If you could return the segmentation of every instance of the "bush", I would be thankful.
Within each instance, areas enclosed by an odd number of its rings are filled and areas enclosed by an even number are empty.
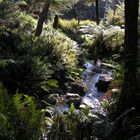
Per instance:
[[[124,43],[124,29],[122,29],[118,26],[113,26],[105,27],[102,25],[98,26],[94,25],[85,25],[87,26],[83,26],[79,27],[79,33],[80,37],[84,40],[84,43],[88,49],[94,48],[92,50],[92,54],[93,56],[95,51],[96,53],[96,48],[95,48],[98,42],[100,42],[100,46],[102,46],[102,48],[99,49],[104,49],[103,47],[105,47],[105,50],[107,49],[107,51],[115,52],[119,53],[123,52],[124,48],[123,49]],[[102,50],[100,50],[101,53]]]
[[[102,139],[103,137],[103,131],[105,127],[105,121],[106,117],[100,113],[95,112],[91,109],[88,107],[85,108],[77,111],[72,103],[69,111],[63,114],[55,114],[52,120],[53,120],[53,122],[52,127],[48,130],[49,132],[47,136],[48,139],[51,140],[60,140],[58,139],[65,140],[89,140]]]
[[[44,132],[45,134],[45,119],[44,114],[40,111],[42,110],[37,110],[36,102],[33,98],[26,95],[16,93],[16,95],[12,96],[8,95],[6,90],[1,86],[0,87],[0,124],[1,122],[0,129],[0,137],[1,139],[12,140],[20,139],[23,140],[29,140],[34,139],[32,140],[37,140],[41,137]]]
[[[63,19],[59,19],[59,22],[60,28],[64,28],[68,30],[73,30],[77,28],[78,30],[79,26],[86,25],[90,25],[95,24],[95,22],[88,20],[84,20],[80,21],[79,25],[78,22],[78,20],[74,19],[69,20]]]
[[[124,2],[120,3],[120,4],[116,6],[115,15],[114,14],[114,10],[109,7],[106,14],[105,20],[105,24],[108,25],[112,25],[123,26],[125,24],[124,13]]]
[[[0,54],[1,57],[0,62],[0,80],[5,83],[6,87],[11,91],[15,92],[16,88],[19,88],[19,91],[33,94],[37,93],[37,94],[43,91],[48,92],[53,88],[57,88],[65,85],[66,82],[77,79],[80,76],[77,68],[78,60],[79,50],[76,43],[58,31],[53,30],[51,27],[46,27],[46,30],[42,36],[38,38],[34,37],[34,35],[24,33],[24,32],[17,30],[0,29],[1,45],[0,50],[2,50]]]
[[[2,20],[0,22],[2,22],[1,26],[2,25],[4,25],[12,29],[16,29],[21,30],[28,33],[30,30],[30,32],[34,30],[35,28],[36,23],[37,25],[37,20],[36,20],[31,16],[28,14],[27,15],[27,11],[21,9],[18,3],[21,3],[22,1],[14,2],[16,1],[4,1],[0,3],[0,7],[1,11],[0,12],[0,16]],[[27,2],[23,1],[24,2],[26,3]]]
[[[40,47],[37,47],[37,53],[44,53],[40,55],[47,57],[47,58],[51,65],[55,73],[54,77],[59,80],[60,83],[65,83],[68,79],[72,81],[80,76],[78,73],[77,64],[78,64],[79,48],[77,47],[77,43],[72,40],[62,33],[58,31],[54,30],[50,27],[47,27],[45,32],[44,32],[43,36],[39,38],[39,40],[41,39],[44,44],[45,45],[40,44]],[[41,50],[44,50],[48,49],[48,51],[46,51],[46,54]],[[37,42],[39,42],[38,40]]]
[[[70,20],[60,19],[59,22],[59,26],[62,31],[68,36],[74,40],[76,40],[78,42],[83,42],[83,40],[79,35],[79,30],[80,26],[88,25],[92,25],[96,23],[95,22],[88,20],[84,20],[80,21],[79,25],[78,22],[78,20],[74,19]]]
[[[69,20],[63,19],[59,19],[59,24],[61,29],[62,28],[68,30],[72,30],[76,29],[76,28],[78,25],[78,21],[75,19]]]
[[[124,29],[122,29],[118,26],[110,26],[108,29],[104,30],[103,35],[103,41],[107,49],[109,50],[122,52],[123,51],[124,39]]]
[[[88,47],[92,47],[96,45],[97,41],[100,41],[101,39],[103,27],[102,26],[92,25],[86,25],[84,26],[80,26],[79,29],[80,36],[84,41],[84,42]]]
[[[37,20],[36,20],[31,16],[25,13],[26,12],[22,12],[18,15],[17,20],[20,24],[20,30],[30,32],[28,31],[32,31],[36,28],[37,22]]]
[[[90,133],[88,129],[88,124],[90,123],[88,119],[85,114],[79,111],[76,111],[74,106],[72,104],[68,113],[69,114],[56,114],[53,118],[53,124],[50,130],[49,129],[48,138],[50,140],[59,140],[57,139],[66,140],[82,140],[89,136],[90,138],[90,135],[87,135]]]

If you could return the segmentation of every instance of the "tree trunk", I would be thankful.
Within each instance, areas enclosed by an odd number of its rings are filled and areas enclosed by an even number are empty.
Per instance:
[[[99,0],[96,0],[96,24],[99,25]]]
[[[135,0],[133,1],[129,0],[125,0],[125,62],[124,71],[125,69],[124,76],[124,82],[121,95],[120,94],[120,98],[118,106],[118,113],[120,114],[126,110],[132,107],[134,107],[138,108],[140,104],[139,95],[140,97],[140,91],[137,89],[139,88],[138,85],[139,84],[137,81],[137,50],[138,32],[138,6],[139,0]]]
[[[114,25],[114,19],[116,11],[116,1],[114,0],[113,5],[113,17],[112,22]]]
[[[95,51],[95,64],[96,64],[98,59],[99,51],[100,47],[99,49],[100,43],[99,41],[101,40],[97,40]],[[99,25],[99,0],[96,0],[96,24]]]
[[[59,18],[58,15],[55,15],[54,20],[53,27],[54,29],[58,29]]]
[[[40,14],[37,26],[35,36],[40,36],[42,32],[43,26],[43,24],[47,16],[51,2],[51,0],[46,0],[44,4],[44,6],[42,12]]]

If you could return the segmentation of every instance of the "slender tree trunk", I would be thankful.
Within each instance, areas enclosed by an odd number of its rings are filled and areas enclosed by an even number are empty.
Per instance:
[[[47,16],[51,2],[51,0],[46,0],[44,4],[44,6],[42,12],[40,14],[37,26],[35,34],[36,36],[40,36],[42,32],[43,26],[43,24]]]
[[[125,63],[124,70],[125,68],[124,77],[124,82],[122,92],[120,96],[120,98],[118,108],[118,112],[119,114],[132,107],[134,107],[138,108],[138,107],[140,104],[139,95],[140,97],[140,92],[138,89],[139,86],[137,85],[139,84],[137,81],[137,49],[138,31],[138,6],[139,0],[125,0]]]
[[[80,18],[78,18],[78,25],[80,25]]]
[[[95,51],[95,64],[96,64],[98,59],[99,51],[100,47],[99,49],[100,43],[98,39],[97,41]],[[99,0],[96,0],[96,24],[99,25]]]
[[[116,1],[114,0],[113,3],[113,17],[112,22],[114,25],[114,19],[116,11]]]
[[[99,25],[99,0],[96,0],[96,24]]]
[[[105,0],[105,7],[104,18],[106,16],[108,4],[108,0]]]
[[[58,15],[55,15],[54,20],[53,27],[54,29],[58,29],[59,18]]]

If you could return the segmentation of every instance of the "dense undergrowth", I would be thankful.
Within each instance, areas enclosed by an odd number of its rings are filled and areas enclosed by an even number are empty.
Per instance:
[[[61,83],[65,81],[74,80],[78,77],[78,73],[77,66],[78,62],[77,60],[79,51],[75,42],[71,40],[61,33],[57,31],[55,31],[51,28],[47,28],[46,30],[46,34],[42,36],[39,38],[34,37],[33,35],[29,34],[28,35],[23,32],[20,32],[15,30],[14,32],[6,29],[1,29],[1,35],[0,33],[1,39],[1,80],[7,82],[12,82],[8,84],[15,84],[16,88],[18,87],[20,88],[24,87],[29,88],[33,90],[34,88],[39,87],[48,90],[49,88],[49,84],[53,87],[58,87],[58,80],[60,84]],[[11,41],[12,42],[7,42],[7,40]],[[32,91],[33,93],[36,91]],[[60,43],[63,42],[63,44]]]
[[[42,135],[45,131],[45,121],[44,112],[41,112],[43,111],[37,109],[37,101],[30,96],[28,96],[24,94],[18,94],[18,92],[17,91],[15,95],[8,95],[6,89],[3,88],[1,84],[0,87],[0,124],[1,122],[0,129],[0,139],[5,140],[14,140],[16,139],[27,140],[31,139],[36,140],[40,139]]]

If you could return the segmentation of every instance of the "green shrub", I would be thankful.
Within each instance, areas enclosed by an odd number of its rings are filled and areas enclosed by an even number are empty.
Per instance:
[[[99,139],[103,137],[103,131],[104,127],[105,127],[103,123],[104,123],[105,119],[104,115],[100,114],[101,113],[94,112],[88,107],[85,108],[81,110],[76,110],[72,103],[69,111],[63,114],[55,114],[52,120],[53,120],[52,127],[47,131],[49,131],[47,137],[50,140],[60,140],[58,139],[65,140],[94,140],[99,138]]]
[[[59,24],[61,28],[64,28],[68,30],[72,30],[76,29],[76,28],[78,25],[78,21],[75,19],[69,20],[63,19],[59,19]]]
[[[41,137],[43,133],[45,133],[45,121],[44,114],[40,111],[42,110],[37,110],[37,107],[36,102],[33,98],[26,95],[16,93],[16,95],[12,96],[8,95],[6,90],[1,86],[0,87],[0,124],[1,122],[0,129],[0,138],[8,140],[14,140],[18,139],[25,140],[37,140]]]
[[[49,63],[47,63],[43,60],[41,60],[41,55],[36,55],[32,49],[33,49],[31,45],[33,45],[33,43],[34,37],[30,35],[26,35],[26,37],[23,33],[19,32],[13,32],[5,30],[1,30],[0,37],[1,35],[1,50],[2,50],[0,54],[1,55],[0,64],[0,79],[9,90],[9,91],[14,93],[17,87],[21,92],[27,92],[33,94],[39,92],[42,88],[45,89],[44,86],[48,87],[48,89],[50,88],[48,83],[46,81],[50,80],[53,73],[53,69],[52,71],[50,67],[49,69]]]
[[[75,42],[62,33],[58,31],[56,31],[50,28],[48,28],[44,35],[44,38],[49,38],[46,40],[49,44],[50,42],[51,47],[53,48],[53,52],[55,56],[59,58],[60,63],[65,64],[66,64],[67,67],[74,67],[72,68],[76,67],[77,63],[78,54],[79,52],[79,48],[77,46],[76,42]]]
[[[26,12],[22,12],[18,15],[17,19],[19,23],[20,21],[20,31],[22,29],[24,31],[29,31],[27,32],[32,31],[36,28],[37,22],[37,20],[36,20],[31,16],[30,15],[25,13]]]
[[[105,19],[105,24],[108,25],[114,25],[121,26],[125,24],[124,13],[124,2],[120,3],[120,4],[116,6],[115,15],[114,14],[114,10],[109,7],[107,11],[107,13]]]
[[[22,92],[33,93],[40,93],[43,89],[43,91],[48,92],[53,88],[57,88],[64,85],[67,81],[72,81],[76,79],[80,76],[79,74],[79,70],[77,69],[79,50],[76,43],[70,39],[62,33],[54,30],[50,27],[46,27],[46,30],[43,35],[38,38],[31,34],[27,34],[21,31],[17,30],[8,30],[4,28],[0,29],[0,35],[1,39],[0,44],[0,50],[2,50],[0,53],[1,57],[0,62],[0,80],[6,83],[12,88],[19,88]],[[54,82],[52,85],[52,81]],[[13,86],[10,85],[13,84]]]
[[[95,24],[95,22],[88,20],[84,20],[80,21],[79,25],[78,23],[78,20],[74,19],[69,20],[63,19],[59,19],[59,23],[61,28],[66,28],[68,30],[73,30],[74,28],[78,28],[80,26],[84,25],[88,25]]]
[[[38,38],[34,36],[33,31],[34,33],[35,26],[37,22],[33,17],[27,14],[28,10],[26,12],[20,8],[21,1],[16,2],[14,1],[4,1],[0,3],[0,7],[2,7],[0,14],[5,23],[0,28],[0,80],[5,84],[3,85],[9,89],[7,90],[14,93],[17,88],[19,89],[19,92],[26,92],[32,94],[44,93],[48,92],[53,88],[57,88],[62,87],[66,88],[65,83],[76,79],[80,76],[79,71],[77,67],[78,62],[79,50],[76,42],[75,42],[59,31],[54,30],[50,25],[45,25],[43,35]]]
[[[53,124],[50,130],[49,129],[48,138],[50,140],[60,140],[58,139],[65,140],[73,140],[82,139],[86,137],[87,136],[81,133],[84,133],[84,129],[86,132],[86,125],[88,124],[88,120],[86,116],[81,112],[76,111],[74,106],[72,105],[74,104],[72,104],[68,113],[69,114],[63,115],[65,114],[56,114],[53,118]],[[85,127],[84,125],[85,123]]]
[[[79,35],[79,29],[81,26],[88,25],[95,25],[95,22],[88,20],[84,20],[80,21],[79,25],[78,22],[78,20],[74,19],[71,20],[61,19],[59,21],[59,26],[62,31],[68,36],[74,40],[76,40],[78,42],[83,42],[83,40]]]
[[[41,53],[43,52],[42,56],[47,57],[48,61],[51,65],[55,73],[54,77],[59,80],[60,84],[61,82],[63,83],[68,80],[73,80],[79,77],[80,76],[78,73],[79,70],[77,68],[79,52],[79,48],[77,47],[77,43],[72,40],[62,33],[53,29],[50,27],[46,27],[46,30],[43,35],[39,39],[38,37],[38,41],[36,41],[36,44],[38,44],[37,42],[41,42],[40,41],[44,43],[43,45],[41,44],[40,43],[38,47],[35,48],[37,49],[36,51],[37,53]],[[49,51],[46,51],[47,50]]]
[[[89,47],[92,47],[96,45],[97,41],[100,41],[101,39],[103,27],[102,26],[92,25],[83,25],[85,26],[80,26],[79,29],[80,36],[83,40],[85,44]]]
[[[124,40],[124,29],[122,29],[118,26],[113,26],[105,27],[102,25],[98,26],[94,25],[85,25],[87,26],[83,26],[79,27],[79,34],[81,38],[82,38],[87,48],[93,48],[93,52],[92,54],[96,51],[95,46],[96,46],[98,41],[100,41],[100,45],[104,45],[105,47],[108,51],[117,52],[123,52]]]
[[[27,15],[27,11],[23,11],[18,4],[19,3],[22,1],[14,2],[16,1],[4,1],[0,3],[0,8],[1,8],[0,12],[0,16],[2,19],[4,25],[12,29],[16,29],[21,30],[28,33],[34,30],[35,28],[36,23],[37,25],[37,20],[36,20],[31,16],[28,14]]]
[[[110,28],[106,29],[103,33],[103,41],[107,49],[109,50],[122,52],[123,51],[124,39],[124,29],[122,29],[118,26],[111,26]]]

